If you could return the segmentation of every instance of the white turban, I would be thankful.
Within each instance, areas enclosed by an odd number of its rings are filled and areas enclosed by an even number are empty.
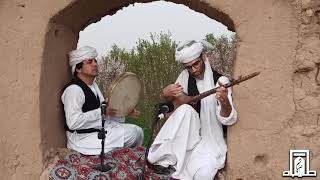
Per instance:
[[[213,49],[213,47],[209,42],[205,41],[197,42],[193,40],[192,41],[188,41],[185,43],[178,46],[175,53],[175,58],[177,62],[183,63],[187,63],[192,61],[200,56],[203,50],[208,50]]]
[[[69,66],[70,64],[72,74],[74,74],[76,65],[79,63],[84,62],[82,61],[87,60],[95,58],[99,55],[98,54],[95,48],[88,46],[84,46],[70,52],[69,53]]]

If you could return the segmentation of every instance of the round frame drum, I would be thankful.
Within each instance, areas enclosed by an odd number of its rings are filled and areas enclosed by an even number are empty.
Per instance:
[[[108,106],[111,108],[116,110],[116,112],[115,116],[118,117],[123,117],[129,114],[136,106],[140,98],[141,93],[142,89],[142,85],[141,81],[136,74],[129,72],[125,72],[121,74],[112,82],[107,91],[106,96],[108,99]]]

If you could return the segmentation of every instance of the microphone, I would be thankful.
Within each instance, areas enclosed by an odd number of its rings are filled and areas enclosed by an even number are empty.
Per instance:
[[[164,113],[169,113],[173,111],[174,110],[174,106],[172,102],[166,102],[162,103],[159,103],[158,106],[158,118],[160,119],[164,118]]]
[[[101,115],[106,115],[106,111],[107,105],[105,101],[104,100],[101,104],[100,109],[101,107]]]

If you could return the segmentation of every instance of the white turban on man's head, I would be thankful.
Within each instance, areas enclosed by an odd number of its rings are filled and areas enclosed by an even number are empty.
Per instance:
[[[72,74],[74,74],[77,63],[78,64],[84,61],[85,60],[93,59],[97,57],[98,55],[98,54],[95,48],[88,46],[84,46],[70,52],[69,53],[69,66],[70,64]]]
[[[209,42],[205,41],[197,42],[193,40],[192,41],[188,41],[182,44],[178,45],[177,49],[176,47],[175,57],[176,61],[182,63],[186,63],[190,62],[195,59],[199,57],[203,51],[204,50],[208,50],[213,49],[213,47]]]

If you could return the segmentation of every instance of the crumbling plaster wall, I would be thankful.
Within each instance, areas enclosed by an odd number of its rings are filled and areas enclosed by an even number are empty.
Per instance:
[[[299,149],[305,148],[306,149],[310,149],[312,158],[311,161],[311,167],[317,171],[319,179],[320,167],[320,92],[320,79],[319,75],[320,63],[320,0],[304,0],[302,1],[295,1],[293,4],[296,9],[300,21],[297,28],[298,32],[298,44],[296,48],[296,55],[293,62],[293,74],[292,78],[294,91],[293,98],[295,105],[295,112],[293,117],[288,124],[291,131],[290,138],[294,148]]]
[[[256,34],[252,42],[257,42],[259,36],[266,36],[258,44],[251,46],[245,43],[239,26],[235,26],[240,40],[236,65],[236,75],[251,69],[263,69],[259,82],[250,81],[246,85],[235,87],[235,98],[237,102],[239,111],[239,123],[228,130],[228,141],[229,149],[226,179],[235,179],[239,180],[252,179],[283,179],[282,172],[289,169],[289,149],[309,149],[311,153],[310,164],[311,170],[320,171],[320,130],[319,126],[320,106],[320,78],[318,77],[320,60],[320,0],[296,0],[292,1],[273,1],[272,14],[264,14],[266,21],[274,22],[272,29],[274,33],[270,39],[264,27],[257,28],[255,32],[250,25],[242,25],[250,30],[243,31],[247,34]],[[251,50],[257,52],[257,48],[262,50],[258,56],[245,53]],[[242,57],[242,51],[249,56],[246,58]],[[260,19],[256,23],[264,24],[264,20]],[[278,11],[276,6],[282,6]],[[292,13],[290,14],[284,13],[284,11]],[[266,7],[260,10],[265,11]],[[260,49],[262,45],[265,49]],[[292,52],[287,54],[283,52]]]
[[[48,21],[54,14],[62,8],[67,5],[65,1],[56,1],[8,0],[2,0],[0,3],[0,19],[1,23],[0,30],[0,51],[2,64],[0,67],[0,113],[1,117],[0,136],[0,169],[1,179],[38,179],[43,166],[42,155],[40,125],[40,101],[39,97],[40,91],[41,66],[44,60],[43,55],[45,44],[44,40],[47,30]]]
[[[319,116],[320,112],[319,97],[320,93],[317,76],[320,59],[320,24],[320,6],[318,0],[226,0],[188,1],[179,0],[175,3],[182,3],[199,12],[204,13],[210,17],[220,21],[237,32],[238,42],[235,76],[256,71],[262,71],[261,75],[234,88],[234,96],[239,114],[239,122],[228,129],[228,159],[224,174],[226,179],[234,180],[257,179],[282,179],[282,171],[288,170],[289,149],[310,149],[312,155],[311,168],[320,172],[320,142]],[[97,21],[102,17],[108,14],[113,15],[117,10],[135,1],[75,0],[71,1],[57,0],[1,0],[0,5],[0,19],[2,23],[0,27],[0,52],[3,64],[0,68],[0,112],[1,116],[0,137],[0,169],[1,179],[38,179],[43,169],[57,149],[65,146],[65,138],[63,133],[62,112],[59,96],[64,83],[70,78],[66,53],[76,47],[78,32],[89,24]]]

